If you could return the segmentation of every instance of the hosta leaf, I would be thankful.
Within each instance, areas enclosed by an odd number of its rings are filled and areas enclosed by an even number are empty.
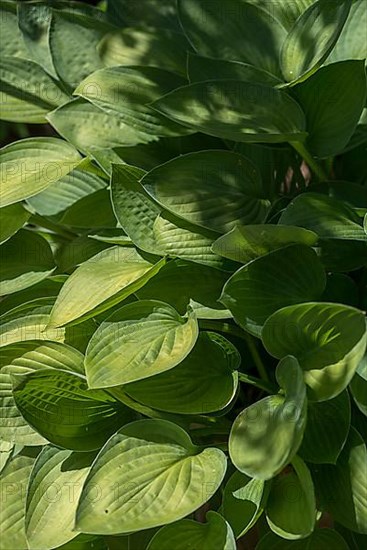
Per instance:
[[[25,521],[27,541],[30,549],[53,548],[60,546],[75,538],[78,534],[73,529],[77,504],[84,482],[96,453],[78,453],[67,450],[63,450],[50,446],[46,446],[37,458],[31,473],[27,492],[26,511]]]
[[[263,480],[250,478],[244,474],[236,471],[229,479],[224,489],[221,512],[232,528],[237,539],[242,536],[251,529],[263,512],[265,504],[267,499],[269,486]]]
[[[211,57],[246,62],[266,70],[274,74],[280,74],[279,61],[279,53],[286,34],[285,30],[272,15],[255,6],[241,0],[228,0],[224,3],[219,0],[204,1],[190,0],[178,0],[178,7],[181,24],[190,41],[199,53]]]
[[[260,176],[254,165],[243,156],[233,152],[225,151],[203,151],[178,157],[154,169],[144,176],[141,182],[150,195],[166,209],[187,220],[203,227],[221,232],[225,232],[233,228],[234,224],[241,224],[262,222],[271,203],[265,197]]]
[[[273,251],[250,262],[241,268],[229,279],[224,287],[220,301],[232,312],[237,323],[256,336],[260,336],[262,327],[269,316],[284,306],[314,300],[320,297],[325,287],[326,279],[325,273],[321,263],[312,249],[304,245],[290,245],[290,246]]]
[[[154,67],[108,67],[93,73],[80,83],[73,94],[80,96],[94,104],[109,114],[118,117],[135,135],[135,142],[130,145],[150,141],[153,137],[162,136],[174,136],[189,133],[186,128],[170,121],[150,109],[148,105],[163,95],[185,84],[184,79],[170,72]]]
[[[366,75],[364,61],[351,60],[332,64],[320,69],[308,79],[294,88],[295,97],[305,112],[309,134],[306,143],[309,149],[315,156],[323,158],[335,155],[343,150],[351,138],[356,128],[366,101]]]
[[[313,72],[325,61],[338,39],[348,16],[351,4],[351,0],[336,0],[332,2],[325,0],[319,0],[314,3],[299,17],[290,31],[283,45],[281,55],[281,64],[284,77],[289,81],[294,81],[307,78],[307,76]]]
[[[286,539],[300,539],[309,536],[314,530],[316,518],[316,506],[313,482],[309,471],[305,463],[296,455],[292,461],[293,471],[277,477],[272,484],[266,506],[266,515],[270,528],[278,535]]]
[[[216,547],[226,550],[236,550],[236,544],[234,535],[230,526],[221,515],[213,511],[207,512],[207,521],[205,524],[190,520],[185,519],[173,524],[163,527],[153,538],[148,545],[147,550],[171,550],[173,545],[176,550],[185,550],[188,548],[200,548],[200,550],[211,550]]]
[[[79,503],[76,520],[76,528],[84,533],[95,532],[106,534],[126,533],[136,530],[146,529],[179,520],[197,509],[213,495],[222,481],[226,470],[226,458],[223,452],[215,448],[207,448],[202,451],[193,445],[187,433],[173,423],[161,420],[141,420],[128,425],[112,436],[97,457],[87,478]],[[96,487],[112,486],[115,491],[103,492],[97,500],[91,503],[91,492]]]
[[[346,305],[350,305],[354,307],[358,307],[359,300],[358,299],[358,287],[351,277],[342,273],[329,273],[325,290],[322,296],[322,301],[329,302],[342,303]]]
[[[138,24],[145,27],[172,28],[179,28],[179,24],[176,13],[176,0],[140,0],[137,2],[130,0],[111,0],[108,2],[107,13],[113,24],[119,23],[119,26],[128,26]]]
[[[0,548],[3,550],[17,550],[27,548],[24,523],[25,507],[25,498],[28,481],[29,476],[34,462],[34,458],[19,455],[12,459],[1,474],[0,481],[2,500],[2,505],[0,513],[0,533],[1,537]]]
[[[73,146],[66,142],[56,138],[41,138],[35,137],[14,142],[4,147],[0,152],[1,168],[0,179],[1,183],[0,198],[0,206],[6,206],[32,196],[47,188],[51,184],[67,174],[80,162],[81,158],[79,154]]]
[[[308,404],[308,419],[302,443],[299,452],[300,456],[308,462],[315,463],[328,463],[335,464],[348,436],[351,416],[349,395],[346,389],[341,394],[334,398],[324,402],[314,403],[312,402]]]
[[[123,390],[131,397],[137,401],[156,409],[174,413],[189,414],[202,414],[222,410],[229,404],[236,394],[238,379],[236,370],[239,366],[241,360],[238,352],[234,346],[222,336],[215,333],[201,332],[193,349],[185,359],[173,369],[127,385]],[[103,367],[99,363],[99,368]]]
[[[102,188],[81,198],[69,207],[67,209],[62,215],[59,221],[60,224],[70,226],[77,228],[81,227],[82,228],[115,228],[117,224],[117,221],[113,212],[109,190]]]
[[[261,84],[276,85],[282,82],[278,77],[249,63],[244,63],[236,61],[231,61],[223,59],[216,59],[189,53],[188,57],[187,66],[188,76],[191,83],[218,79],[219,74],[221,80],[225,79],[232,80],[242,80]]]
[[[350,384],[350,389],[355,402],[360,411],[367,417],[367,356],[364,356],[358,367],[354,376]]]
[[[134,249],[116,246],[102,251],[78,267],[65,283],[57,299],[51,314],[49,326],[62,326],[74,321],[78,321],[102,311],[119,302],[137,290],[156,274],[163,265],[165,260],[160,261],[155,265],[146,260]]]
[[[11,443],[2,439],[0,439],[0,474],[6,466],[10,459],[11,459],[14,452],[14,443]],[[1,514],[0,516],[0,521],[1,519]]]
[[[349,15],[341,34],[333,50],[327,59],[327,63],[341,61],[349,59],[360,59],[365,60],[367,57],[367,46],[365,38],[365,29],[367,25],[367,12],[365,8],[364,0],[357,0],[352,3]]]
[[[67,272],[71,269],[80,265],[94,256],[98,253],[110,247],[110,245],[93,240],[85,235],[77,237],[71,241],[66,242],[55,251],[55,261],[60,271]],[[59,292],[56,292],[56,297],[57,295]],[[61,286],[59,290],[61,292]]]
[[[314,548],[318,550],[330,550],[331,548],[334,550],[349,550],[349,547],[345,541],[339,533],[329,528],[324,528],[320,529],[315,529],[311,536],[300,540],[290,541],[278,536],[271,532],[267,533],[260,541],[256,547],[256,550],[269,550],[270,548],[273,550],[309,550],[310,548]]]
[[[82,376],[68,372],[46,369],[23,375],[12,375],[15,404],[25,419],[35,430],[52,443],[60,447],[74,450],[85,451],[99,449],[110,436],[120,427],[132,419],[132,412],[114,398],[102,390],[90,390]]]
[[[13,293],[22,290],[39,282],[51,274],[55,268],[52,252],[48,243],[44,238],[33,232],[24,230],[19,230],[13,237],[0,247],[0,294],[1,296]]]
[[[58,550],[112,550],[113,548],[110,544],[110,539],[108,542],[108,547],[106,541],[103,537],[97,537],[90,535],[86,535],[82,534],[78,536],[64,545],[58,547]]]
[[[240,142],[265,142],[274,143],[288,141],[303,141],[307,135],[305,131],[305,117],[299,105],[285,92],[263,85],[236,80],[215,80],[211,81],[195,83],[178,89],[157,100],[151,105],[154,109],[176,122],[213,136]]]
[[[306,422],[307,405],[306,396],[306,390],[302,373],[296,358],[288,356],[279,363],[276,373],[278,383],[284,391],[285,395],[280,394],[267,397],[251,405],[240,413],[233,423],[229,441],[229,451],[231,459],[237,469],[251,477],[266,480],[272,478],[282,470],[293,458],[301,444]]]
[[[285,29],[289,31],[297,20],[315,0],[282,0],[279,2],[274,3],[267,0],[247,0],[248,2],[256,5],[269,12],[283,25]]]
[[[162,302],[150,300],[136,302],[124,306],[113,314],[97,329],[88,346],[85,363],[89,387],[96,388],[108,387],[120,385],[146,378],[173,368],[181,362],[189,353],[193,347],[198,336],[198,325],[194,315],[189,309],[187,319],[182,318],[171,306]]]
[[[29,52],[24,42],[22,34],[18,26],[17,11],[17,6],[16,2],[4,0],[0,1],[0,28],[2,52],[3,56],[27,58],[29,57]]]
[[[338,304],[326,303],[306,303],[283,308],[272,315],[266,322],[262,332],[262,339],[265,347],[270,354],[278,358],[291,354],[297,357],[304,372],[304,376],[310,398],[316,401],[322,401],[330,399],[340,394],[347,386],[353,377],[357,367],[365,352],[367,337],[364,313],[351,307]]]
[[[6,241],[20,229],[28,220],[31,214],[25,210],[21,204],[14,204],[0,209],[0,244]]]
[[[285,247],[292,244],[301,244],[312,247],[317,243],[318,237],[314,232],[297,227],[286,226],[267,224],[266,225],[258,224],[256,225],[235,226],[229,233],[218,238],[214,243],[212,247],[213,251],[219,255],[241,263],[247,263],[257,258],[275,250]]]
[[[314,480],[319,492],[322,506],[331,513],[334,519],[342,525],[358,533],[367,534],[367,497],[366,474],[367,453],[365,444],[359,433],[352,427],[346,444],[335,466],[331,465],[319,465],[314,471]]]
[[[0,92],[1,96],[0,105],[1,111],[0,118],[7,121],[33,123],[46,123],[45,115],[59,105],[68,100],[68,97],[48,74],[43,70],[41,66],[34,62],[29,60],[12,57],[2,57],[0,64]]]

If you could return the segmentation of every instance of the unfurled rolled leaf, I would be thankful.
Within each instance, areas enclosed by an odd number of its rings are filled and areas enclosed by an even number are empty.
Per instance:
[[[24,209],[22,205],[18,203],[0,209],[1,224],[0,225],[0,243],[7,241],[13,235],[27,222],[31,214]]]
[[[196,510],[213,495],[221,483],[226,471],[226,458],[223,452],[215,448],[200,449],[193,445],[187,433],[181,428],[171,422],[160,420],[141,420],[127,425],[110,438],[97,457],[86,480],[79,503],[76,519],[76,529],[86,533],[101,533],[105,534],[128,533],[134,530],[147,529],[181,519]],[[94,486],[109,486],[114,488],[113,493],[102,493],[96,501],[92,502],[90,497]]]
[[[74,147],[65,141],[55,138],[41,138],[35,137],[14,142],[4,147],[0,152],[1,169],[0,178],[1,183],[0,190],[0,207],[21,201],[38,193],[71,171],[80,162],[81,157]]]
[[[171,550],[173,544],[176,550],[183,550],[189,547],[198,548],[202,550],[210,550],[216,545],[224,550],[236,550],[236,543],[234,535],[230,526],[221,515],[213,511],[207,512],[207,522],[204,524],[191,520],[185,519],[173,524],[163,527],[153,538],[148,545],[147,550]]]
[[[232,401],[235,396],[238,384],[238,378],[236,370],[239,366],[241,359],[238,351],[229,341],[219,334],[207,332],[201,332],[193,349],[181,363],[166,372],[135,382],[126,385],[124,391],[137,401],[156,409],[174,413],[189,414],[201,414],[223,410]],[[104,367],[99,362],[99,368]]]
[[[142,178],[141,183],[153,198],[166,209],[190,222],[218,232],[226,232],[233,228],[235,224],[257,223],[263,221],[270,206],[263,189],[260,175],[253,164],[243,156],[233,152],[228,152],[220,151],[204,151],[180,156],[152,170]]]
[[[79,453],[61,449],[51,446],[47,446],[41,452],[37,458],[30,476],[27,493],[25,522],[28,547],[32,550],[36,550],[41,547],[58,547],[74,539],[79,534],[74,529],[75,514],[79,497],[81,493],[83,485],[95,456],[95,452],[87,452]]]
[[[273,251],[250,262],[243,266],[229,279],[224,287],[220,301],[232,312],[235,319],[243,328],[256,336],[260,336],[262,327],[269,316],[286,305],[305,302],[320,298],[325,287],[326,281],[325,273],[321,263],[312,249],[304,245],[291,245],[283,248]]]
[[[24,418],[33,428],[50,442],[60,447],[73,450],[84,451],[99,449],[110,436],[120,427],[133,419],[133,413],[114,398],[102,390],[89,390],[85,380],[82,376],[65,371],[46,369],[23,375],[16,374],[12,375],[13,385],[13,393],[16,405]]]
[[[261,142],[276,143],[288,141],[302,141],[307,137],[304,114],[299,105],[286,93],[268,86],[236,80],[213,80],[211,81],[195,83],[178,89],[152,103],[151,107],[169,118],[194,130],[225,139],[241,142]]]
[[[331,52],[341,33],[348,16],[351,5],[351,0],[336,0],[332,2],[325,0],[318,0],[312,4],[296,21],[294,25],[291,29],[283,45],[281,55],[281,64],[284,77],[289,81],[303,80],[318,68],[325,60]]]
[[[171,306],[162,302],[149,300],[135,302],[122,307],[101,324],[90,341],[87,351],[85,365],[89,387],[98,388],[116,386],[143,379],[171,369],[180,363],[189,353],[193,347],[198,337],[198,326],[195,316],[192,311],[188,310],[187,319],[182,318]]]
[[[338,304],[326,303],[305,303],[282,308],[268,318],[262,332],[262,339],[266,349],[271,355],[280,358],[292,353],[298,359],[302,369],[310,398],[315,401],[324,401],[337,396],[345,389],[353,377],[359,363],[365,352],[367,337],[365,318],[363,312],[351,307]]]
[[[286,540],[282,537],[279,537],[272,532],[268,532],[259,542],[256,547],[256,550],[269,550],[270,547],[273,550],[309,550],[309,548],[314,548],[318,550],[329,550],[333,547],[333,550],[349,550],[349,546],[340,534],[335,530],[328,528],[317,528],[310,536],[303,539],[294,541],[290,540]]]
[[[134,249],[115,246],[102,251],[84,263],[72,274],[64,285],[53,308],[48,325],[56,327],[65,325],[73,321],[79,321],[92,316],[98,312],[101,312],[118,303],[144,285],[149,279],[155,275],[164,264],[164,259],[154,265],[146,260]]]
[[[54,271],[55,266],[51,249],[48,243],[44,238],[33,232],[24,230],[21,230],[4,244],[0,248],[0,296],[14,293],[29,287],[41,281],[50,275]]]
[[[266,506],[266,515],[268,523],[273,532],[282,537],[291,540],[304,538],[308,536],[313,532],[315,525],[317,512],[313,482],[307,466],[297,455],[292,460],[293,471],[278,476],[272,483]]]
[[[307,410],[306,389],[303,379],[303,374],[297,361],[294,357],[288,356],[279,363],[276,373],[277,379],[285,395],[280,394],[267,397],[251,405],[242,411],[233,423],[229,441],[229,451],[231,459],[237,469],[251,477],[264,480],[271,479],[290,463],[300,447],[306,423]]]

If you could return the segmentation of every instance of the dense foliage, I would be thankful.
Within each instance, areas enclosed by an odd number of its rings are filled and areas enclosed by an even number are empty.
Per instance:
[[[254,547],[258,550],[357,550],[365,546],[367,531],[367,329],[367,217],[366,0],[109,0],[98,7],[64,0],[18,3],[0,1],[2,54],[0,68],[2,137],[7,143],[1,151],[0,383],[1,549],[6,550],[148,550],[231,550]]]

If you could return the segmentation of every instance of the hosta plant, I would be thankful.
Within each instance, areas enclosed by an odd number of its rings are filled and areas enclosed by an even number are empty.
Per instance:
[[[271,549],[358,550],[367,544],[367,337],[365,311],[367,307],[367,217],[366,0],[108,0],[97,6],[65,0],[20,2],[1,0],[1,110],[3,147],[1,151],[0,386],[1,550],[200,550]]]

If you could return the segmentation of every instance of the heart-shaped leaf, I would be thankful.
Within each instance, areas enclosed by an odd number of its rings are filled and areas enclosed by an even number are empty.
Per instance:
[[[116,386],[146,378],[173,368],[181,362],[189,353],[193,347],[198,336],[198,326],[195,316],[192,311],[188,311],[187,319],[182,318],[171,306],[162,302],[149,300],[135,302],[122,307],[101,324],[90,341],[86,354],[85,365],[89,387],[98,388]]]
[[[222,481],[226,470],[226,458],[223,452],[215,448],[207,448],[202,451],[193,445],[187,433],[181,428],[170,422],[161,420],[141,420],[130,424],[112,436],[97,457],[86,480],[79,503],[76,520],[76,528],[85,533],[102,533],[107,534],[126,533],[136,530],[146,529],[179,520],[197,509],[213,495]],[[97,500],[93,496],[96,487],[112,486],[112,492],[100,492]]]

